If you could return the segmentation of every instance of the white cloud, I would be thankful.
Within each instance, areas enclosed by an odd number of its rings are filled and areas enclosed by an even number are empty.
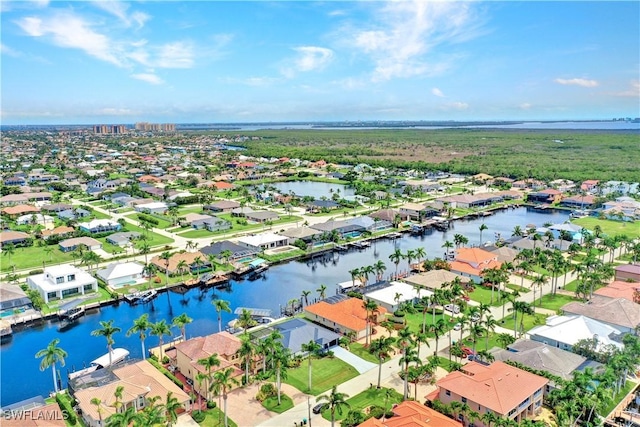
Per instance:
[[[121,1],[113,0],[106,1],[102,0],[91,2],[95,6],[115,16],[128,27],[132,26],[135,23],[139,29],[144,26],[145,22],[149,20],[150,16],[142,12],[135,11],[130,14],[127,13],[130,5]]]
[[[454,102],[448,103],[443,105],[442,108],[443,109],[447,111],[454,110],[463,111],[468,109],[469,105],[467,103],[456,101],[458,102]]]
[[[528,110],[533,106],[530,103],[526,102],[519,105],[519,108],[523,110]]]
[[[162,68],[191,68],[194,64],[194,57],[193,48],[190,44],[183,42],[174,42],[163,45],[158,48],[157,57],[153,65]]]
[[[599,85],[598,81],[594,80],[579,78],[566,79],[560,78],[556,78],[553,82],[564,85],[574,85],[584,87],[596,87]]]
[[[438,88],[434,87],[431,92],[432,92],[432,94],[438,97],[445,97],[445,96],[442,91]]]
[[[640,97],[640,81],[636,80],[631,80],[630,84],[628,89],[620,92],[614,93],[614,96],[625,97],[636,97],[636,98]]]
[[[117,49],[113,41],[106,36],[95,31],[91,28],[90,24],[78,16],[67,13],[59,13],[46,20],[36,17],[26,17],[17,21],[17,24],[24,32],[33,37],[49,37],[53,44],[63,47],[78,49],[83,51],[89,55],[118,66],[124,66],[115,51]]]
[[[156,75],[152,73],[140,73],[136,74],[132,74],[131,77],[154,85],[159,85],[164,83],[164,82],[161,78]]]
[[[459,43],[477,37],[483,22],[476,13],[475,5],[469,2],[429,2],[415,0],[413,1],[395,1],[387,3],[378,12],[377,17],[378,25],[368,28],[352,30],[347,34],[341,34],[342,40],[352,41],[353,46],[370,56],[375,65],[372,77],[373,81],[383,81],[398,77],[404,78],[419,75],[435,75],[444,72],[451,65],[441,63],[442,59],[437,57],[434,52],[436,47],[445,44]]]
[[[14,49],[2,43],[0,43],[0,53],[5,54],[9,56],[15,57],[19,57],[22,56],[21,52],[17,51]]]
[[[308,72],[321,70],[327,66],[332,61],[334,54],[331,49],[314,46],[302,46],[293,49],[298,55],[294,58],[286,61],[285,66],[281,67],[281,73],[287,78],[292,78],[299,72]]]

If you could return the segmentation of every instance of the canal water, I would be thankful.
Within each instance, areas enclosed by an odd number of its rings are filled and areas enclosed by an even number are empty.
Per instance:
[[[163,319],[170,322],[172,318],[186,312],[194,321],[186,327],[187,337],[206,335],[217,331],[217,315],[211,301],[219,298],[228,300],[233,311],[237,307],[269,308],[276,317],[281,307],[293,298],[300,298],[303,290],[311,290],[310,303],[318,297],[317,289],[322,284],[327,285],[327,295],[335,295],[337,283],[351,280],[350,270],[375,263],[379,259],[387,265],[386,273],[394,273],[395,265],[387,258],[397,247],[403,251],[423,247],[430,258],[443,256],[442,244],[458,233],[466,236],[471,244],[479,244],[479,227],[483,222],[488,228],[483,233],[483,241],[494,240],[495,232],[509,238],[514,227],[519,224],[523,229],[529,224],[540,226],[546,222],[559,223],[568,220],[568,211],[537,211],[525,208],[517,208],[480,219],[456,221],[451,229],[445,232],[434,231],[422,236],[405,235],[395,240],[381,239],[366,250],[327,254],[307,261],[293,261],[272,267],[261,276],[253,280],[231,281],[230,290],[199,289],[195,288],[183,294],[171,292],[160,294],[151,304],[130,306],[126,303],[104,307],[83,317],[75,327],[63,332],[58,331],[57,322],[47,322],[41,326],[34,326],[15,333],[12,339],[0,347],[1,400],[0,405],[4,406],[37,395],[46,396],[53,388],[51,370],[39,371],[39,360],[33,355],[55,338],[60,338],[59,346],[68,352],[66,366],[58,369],[64,378],[68,370],[79,369],[107,352],[105,338],[91,336],[91,331],[98,329],[100,320],[112,320],[123,331],[114,335],[115,347],[126,347],[131,353],[131,357],[141,357],[141,346],[137,336],[125,337],[134,319],[147,312],[152,323]],[[158,337],[147,337],[146,348],[158,345]],[[223,327],[236,316],[223,312]],[[400,269],[407,269],[407,261],[400,261]],[[180,332],[174,327],[174,336]]]
[[[342,198],[356,195],[355,194],[355,189],[345,186],[347,185],[312,181],[293,181],[289,182],[279,182],[268,184],[278,189],[278,191],[284,194],[288,194],[292,192],[296,195],[301,197],[308,196],[318,198],[325,197],[331,200],[335,192]]]

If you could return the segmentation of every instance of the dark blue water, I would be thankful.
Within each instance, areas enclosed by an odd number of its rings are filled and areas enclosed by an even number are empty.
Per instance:
[[[185,311],[195,321],[187,326],[187,337],[210,334],[217,331],[217,315],[211,303],[212,299],[222,298],[230,301],[232,310],[240,306],[272,309],[275,315],[279,313],[280,305],[286,305],[290,299],[300,297],[303,290],[312,290],[311,299],[318,297],[317,289],[321,283],[327,285],[329,296],[335,293],[336,283],[351,280],[349,270],[372,264],[379,259],[387,264],[387,273],[392,273],[396,266],[387,258],[397,247],[404,251],[422,246],[431,258],[442,256],[444,240],[452,240],[455,233],[466,235],[470,244],[479,244],[479,225],[484,222],[489,228],[483,232],[483,241],[494,240],[494,233],[501,233],[503,237],[509,237],[514,227],[519,224],[523,229],[528,224],[542,225],[546,222],[565,222],[568,218],[568,212],[542,212],[521,208],[502,212],[483,219],[455,222],[452,229],[444,233],[436,231],[424,236],[406,236],[396,240],[381,240],[367,250],[330,254],[311,261],[295,261],[271,267],[264,275],[256,280],[232,281],[230,291],[192,289],[183,295],[171,292],[159,295],[153,303],[142,306],[130,306],[125,303],[115,306],[104,307],[82,318],[79,324],[66,332],[59,332],[56,323],[50,322],[15,333],[13,338],[0,348],[1,402],[2,406],[37,395],[47,395],[53,388],[50,369],[44,372],[39,371],[39,360],[34,357],[37,351],[44,348],[54,338],[60,338],[60,347],[67,351],[66,367],[59,369],[66,378],[67,368],[79,368],[107,352],[105,338],[90,336],[91,331],[98,328],[100,320],[112,320],[122,331],[114,336],[116,347],[126,347],[133,357],[141,357],[141,346],[137,336],[126,337],[125,333],[134,319],[146,312],[153,322],[164,319],[168,321]],[[149,337],[146,341],[147,348],[158,344],[158,337]],[[235,317],[233,314],[223,313],[223,326]],[[402,261],[399,268],[406,269],[406,262]],[[174,328],[174,335],[180,332]]]

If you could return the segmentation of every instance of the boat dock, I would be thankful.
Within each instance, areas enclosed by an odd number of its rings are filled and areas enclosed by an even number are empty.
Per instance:
[[[129,294],[124,295],[124,299],[131,304],[145,303],[149,302],[157,296],[157,291],[153,289],[149,289],[151,290],[137,292]]]
[[[12,328],[10,323],[4,320],[0,319],[0,338],[7,338],[11,336],[13,332]]]
[[[365,249],[371,246],[371,242],[364,240],[363,241],[359,241],[351,243],[349,244],[352,246],[356,248],[357,249]]]

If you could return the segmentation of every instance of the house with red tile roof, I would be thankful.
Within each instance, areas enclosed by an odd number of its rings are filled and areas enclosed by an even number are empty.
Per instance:
[[[581,185],[581,190],[586,191],[592,191],[596,189],[600,181],[596,180],[585,180]]]
[[[415,401],[404,401],[393,408],[393,412],[394,416],[383,421],[372,417],[359,425],[358,427],[462,427],[461,423],[450,418],[445,415]]]
[[[216,353],[221,365],[212,368],[211,373],[231,367],[234,368],[234,377],[240,377],[244,372],[240,369],[241,359],[237,354],[242,342],[239,338],[225,331],[201,337],[192,338],[176,345],[175,349],[169,350],[165,353],[170,360],[170,364],[187,379],[192,381],[195,390],[205,396],[207,392],[207,383],[198,384],[196,377],[198,373],[208,374],[207,369],[197,360],[205,359]]]
[[[535,192],[532,192],[527,195],[527,201],[534,203],[546,203],[550,204],[560,202],[562,199],[563,193],[558,190],[552,188],[549,188]]]
[[[461,370],[452,372],[437,382],[438,392],[437,399],[446,404],[455,401],[468,405],[470,409],[480,414],[492,412],[499,417],[505,417],[519,422],[524,419],[532,417],[541,411],[545,386],[550,380],[528,372],[499,361],[486,365],[475,362],[470,362],[463,366]],[[474,420],[473,424],[477,427],[486,427],[482,420]],[[460,414],[460,418],[465,424],[472,422]]]
[[[502,265],[498,260],[498,254],[493,253],[479,248],[460,248],[457,250],[455,260],[449,263],[451,272],[457,273],[463,276],[468,277],[473,281],[477,283],[483,283],[482,272],[487,269],[498,268]]]
[[[594,294],[597,295],[612,298],[621,298],[640,304],[640,283],[635,282],[617,281],[613,281],[608,285],[595,291]]]
[[[10,217],[17,217],[21,215],[32,213],[37,213],[41,211],[38,207],[31,205],[22,204],[18,205],[12,206],[2,209],[2,213]]]
[[[213,182],[208,186],[213,187],[217,190],[226,190],[235,188],[235,185],[222,181],[216,181],[218,182]]]
[[[367,317],[367,313],[363,306],[363,300],[342,295],[337,295],[314,304],[306,306],[304,310],[305,316],[310,320],[324,326],[333,331],[343,334],[355,333],[357,339],[366,337]],[[372,321],[376,323],[383,320],[387,311],[384,307],[379,307],[377,312],[374,313]]]

